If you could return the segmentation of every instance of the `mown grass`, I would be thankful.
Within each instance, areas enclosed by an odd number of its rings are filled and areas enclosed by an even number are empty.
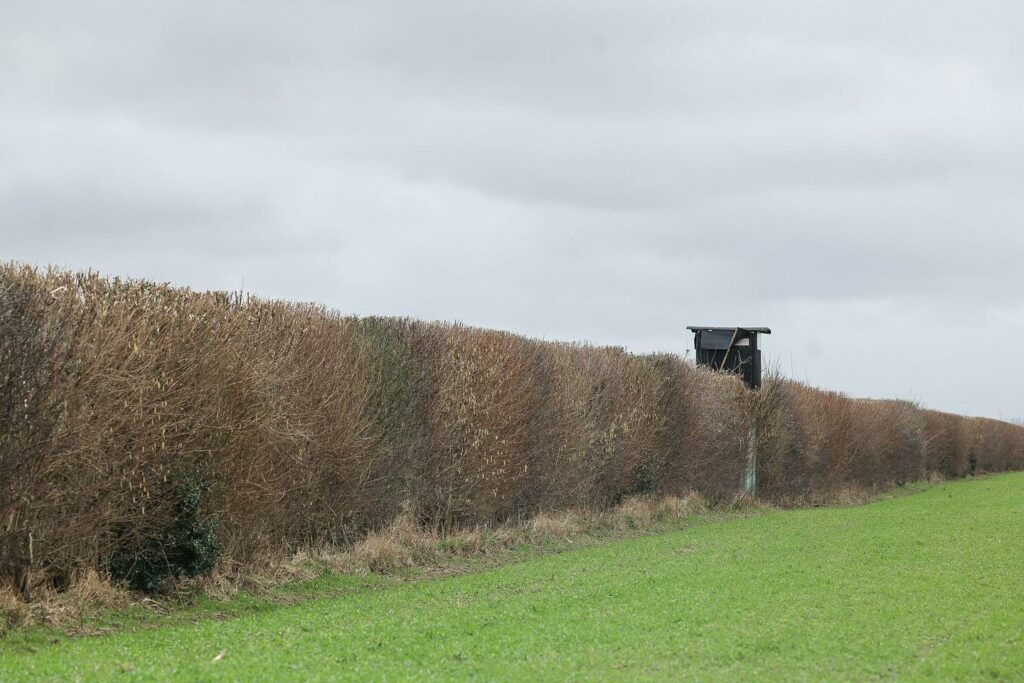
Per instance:
[[[218,619],[204,617],[97,637],[18,637],[0,644],[0,680],[313,680],[452,679],[723,680],[1022,679],[1024,668],[1024,473],[939,485],[924,492],[858,507],[769,511],[742,518],[539,557],[473,574],[419,581],[360,583],[332,576],[311,590],[323,591],[334,581],[349,582],[337,595],[285,606],[268,603]]]

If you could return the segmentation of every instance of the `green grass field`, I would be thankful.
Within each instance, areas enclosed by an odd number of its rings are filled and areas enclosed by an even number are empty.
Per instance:
[[[1024,473],[946,484],[866,506],[771,512],[546,556],[472,574],[399,583],[380,581],[358,585],[346,593],[289,606],[270,606],[227,619],[202,618],[102,636],[53,639],[16,637],[0,643],[0,680],[394,680],[398,679],[563,680],[875,680],[1024,680]]]

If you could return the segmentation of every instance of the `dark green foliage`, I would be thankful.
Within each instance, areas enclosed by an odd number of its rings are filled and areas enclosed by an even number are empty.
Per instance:
[[[212,571],[220,554],[220,549],[216,532],[216,519],[202,519],[200,512],[200,501],[207,488],[199,479],[189,477],[179,486],[176,513],[172,523],[163,533],[140,548],[125,548],[114,554],[109,561],[109,569],[113,578],[124,582],[136,589],[148,592],[156,592],[171,577],[195,577]]]
[[[416,453],[422,450],[422,399],[418,382],[419,369],[411,346],[412,325],[411,321],[369,317],[357,321],[355,340],[366,369],[366,400],[365,413],[373,427],[376,440],[374,451],[385,456],[376,458],[368,471],[367,482],[364,486],[368,493],[369,519],[378,523],[388,520],[399,514],[402,504],[411,497],[410,490],[415,488],[414,462]]]

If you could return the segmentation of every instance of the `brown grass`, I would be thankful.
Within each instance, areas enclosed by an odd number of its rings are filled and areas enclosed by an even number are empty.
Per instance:
[[[387,573],[406,568],[428,564],[437,556],[437,536],[432,531],[422,528],[411,514],[403,513],[382,531],[371,533],[353,547],[349,555],[349,560],[354,567],[370,572]]]
[[[26,624],[30,619],[30,612],[29,605],[22,599],[17,590],[9,586],[0,586],[0,637],[12,629]]]
[[[588,529],[587,516],[583,513],[571,511],[560,511],[562,512],[539,513],[530,520],[528,530],[534,538],[562,540],[580,535]]]

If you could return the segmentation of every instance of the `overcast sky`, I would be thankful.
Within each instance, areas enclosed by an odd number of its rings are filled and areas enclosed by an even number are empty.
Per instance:
[[[271,297],[321,301],[344,312],[455,320],[543,337],[623,345],[633,351],[685,351],[693,346],[686,324],[767,325],[775,331],[763,345],[787,375],[858,396],[910,398],[934,408],[1006,418],[1024,417],[1024,184],[1024,6],[1018,1],[906,0],[737,0],[295,1],[0,1],[0,258],[150,278],[198,288],[243,289]]]

